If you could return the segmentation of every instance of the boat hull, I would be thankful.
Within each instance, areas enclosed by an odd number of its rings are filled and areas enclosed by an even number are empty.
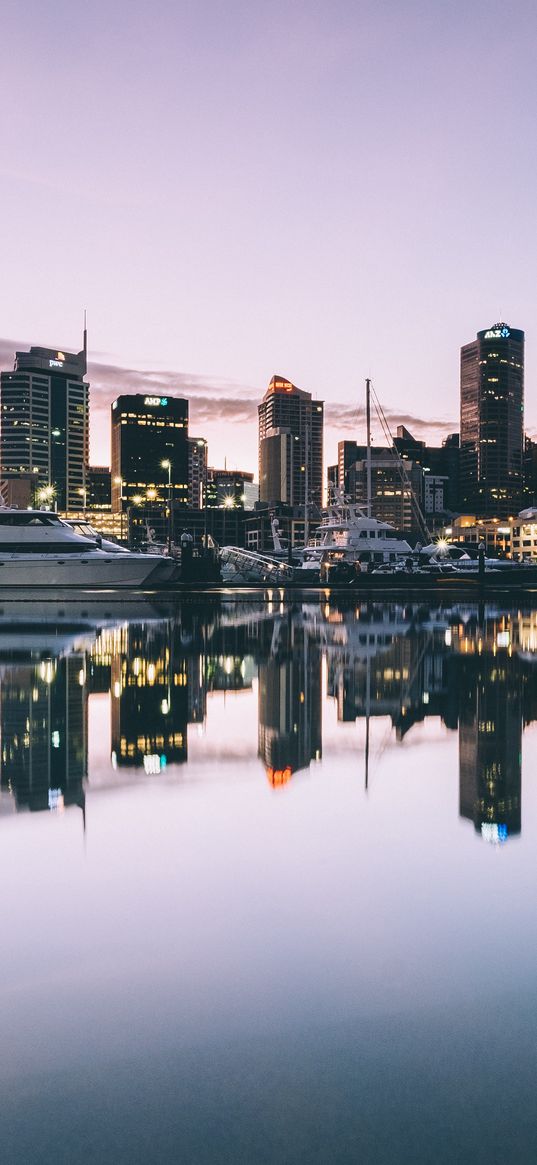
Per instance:
[[[176,563],[163,557],[130,553],[106,554],[99,552],[78,555],[14,554],[0,554],[0,590],[9,589],[33,591],[50,588],[61,590],[82,588],[112,590],[117,588],[134,590],[141,587],[157,587],[172,582],[177,572]]]

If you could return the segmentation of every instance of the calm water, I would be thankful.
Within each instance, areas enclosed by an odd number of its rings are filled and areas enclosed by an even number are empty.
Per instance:
[[[3,1162],[355,1163],[536,1162],[537,944],[535,893],[537,870],[537,612],[473,606],[331,605],[317,604],[190,603],[167,613],[149,605],[6,606],[0,616],[1,1082],[0,1139]]]

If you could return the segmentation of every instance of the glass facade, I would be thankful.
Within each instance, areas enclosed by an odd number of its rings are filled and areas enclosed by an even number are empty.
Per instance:
[[[462,508],[481,517],[506,517],[518,511],[523,503],[524,345],[524,332],[501,323],[478,333],[476,340],[461,349],[461,400],[460,479]]]
[[[150,396],[141,394],[119,396],[112,406],[112,510],[117,512],[142,503],[167,503],[169,491],[173,506],[188,503],[189,460],[188,451],[188,401],[182,398]],[[163,462],[170,462],[170,470]]]
[[[89,457],[89,385],[84,379],[86,371],[86,350],[73,354],[50,349],[32,347],[28,352],[17,352],[13,372],[3,371],[0,378],[1,448],[2,477],[7,480],[25,472],[35,475],[36,495],[40,488],[52,487],[57,508],[62,510],[80,507],[86,484],[86,468]]]
[[[274,376],[258,409],[259,425],[259,499],[270,503],[280,501],[296,506],[302,506],[307,502],[320,507],[322,503],[323,437],[324,402],[313,400],[311,394],[299,389],[290,382],[280,377]]]

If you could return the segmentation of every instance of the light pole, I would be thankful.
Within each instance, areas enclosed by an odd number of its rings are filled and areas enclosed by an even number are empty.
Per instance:
[[[224,517],[223,518],[223,545],[225,545],[226,533],[226,512],[232,508],[233,508],[235,504],[235,500],[233,496],[226,496],[223,500]]]
[[[168,553],[171,557],[172,549],[172,482],[171,477],[172,467],[170,459],[166,459],[161,462],[162,467],[168,470],[168,530],[167,539]]]

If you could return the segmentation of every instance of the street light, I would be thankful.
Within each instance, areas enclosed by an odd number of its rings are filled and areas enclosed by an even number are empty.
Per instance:
[[[166,459],[161,462],[161,466],[168,470],[168,534],[167,539],[168,549],[168,553],[171,557],[172,547],[172,497],[171,499],[172,485],[171,477],[172,467],[170,459]]]
[[[50,508],[56,496],[56,488],[52,485],[46,485],[36,490],[36,500],[49,508]]]

